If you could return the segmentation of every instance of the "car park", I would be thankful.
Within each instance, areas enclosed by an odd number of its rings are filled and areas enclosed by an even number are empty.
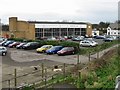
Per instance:
[[[21,43],[15,47],[18,49],[22,49],[23,47],[23,45],[27,44],[25,43]]]
[[[40,46],[39,42],[28,42],[28,43],[22,46],[22,48],[28,50],[32,49],[36,49],[40,47]]]
[[[52,45],[44,45],[41,47],[36,49],[36,50],[38,53],[43,52],[44,52],[54,46]]]
[[[7,48],[2,46],[0,46],[0,55],[5,56],[7,53]]]
[[[59,55],[68,55],[76,53],[75,52],[75,51],[74,47],[65,47],[63,48],[59,51],[56,53]]]
[[[50,54],[55,54],[64,47],[62,46],[54,46],[49,49],[45,51],[47,52],[45,53]]]
[[[19,42],[13,42],[13,43],[8,45],[9,48],[11,48],[15,47],[21,43]]]
[[[97,46],[98,44],[98,43],[92,40],[93,41],[87,40],[82,40],[84,41],[80,41],[80,46]]]

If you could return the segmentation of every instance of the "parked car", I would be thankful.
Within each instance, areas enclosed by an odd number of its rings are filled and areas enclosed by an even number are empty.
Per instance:
[[[74,54],[75,52],[75,51],[74,47],[65,47],[63,48],[59,51],[56,53],[59,55],[65,55]]]
[[[6,47],[0,46],[0,55],[5,56],[7,54],[7,50]]]
[[[54,46],[49,49],[45,51],[47,52],[45,53],[50,54],[55,54],[64,47],[62,46]]]
[[[40,47],[40,44],[37,42],[30,42],[28,43],[24,45],[23,44],[23,49],[35,49]]]
[[[4,41],[5,39],[6,38],[0,37],[0,42]]]
[[[23,47],[23,45],[27,44],[25,43],[21,43],[15,47],[18,49],[22,49]]]
[[[0,46],[2,46],[8,41],[6,40],[1,42],[0,41]]]
[[[101,35],[99,36],[94,36],[95,39],[104,39],[106,37]]]
[[[107,37],[103,40],[106,42],[112,42],[113,40],[113,38],[111,37]]]
[[[66,38],[62,37],[57,37],[56,41],[57,40],[62,41],[68,40]]]
[[[82,41],[84,38],[84,36],[79,36],[77,37],[73,37],[72,40],[75,41]]]
[[[97,42],[88,40],[82,40],[84,41],[80,41],[80,46],[97,46],[99,44]]]
[[[13,43],[8,45],[9,48],[11,48],[15,47],[21,43],[19,42],[13,42]]]
[[[54,37],[51,37],[46,39],[50,41],[51,40],[55,41],[53,40],[58,40]]]
[[[41,47],[36,49],[36,50],[38,53],[41,52],[47,52],[45,51],[49,49],[54,46],[50,45],[44,45]]]
[[[15,41],[7,41],[7,42],[2,45],[6,47],[8,46],[8,45],[13,43]]]

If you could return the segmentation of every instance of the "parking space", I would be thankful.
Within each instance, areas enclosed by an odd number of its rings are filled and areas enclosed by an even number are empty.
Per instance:
[[[51,61],[52,62],[64,63],[71,64],[76,64],[77,63],[76,60],[76,55],[69,55],[63,56],[59,56],[56,54],[48,55],[45,53],[36,53],[36,51],[34,50],[20,50],[13,48],[8,49],[9,52],[8,52],[11,58],[11,60],[13,60],[15,62],[23,63],[38,62],[38,61],[41,62],[46,62],[44,61],[49,62]]]

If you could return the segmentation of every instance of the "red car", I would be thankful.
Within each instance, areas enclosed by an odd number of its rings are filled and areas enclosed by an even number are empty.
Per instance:
[[[65,47],[56,53],[59,55],[65,55],[74,54],[75,52],[75,51],[74,47]]]
[[[20,42],[14,42],[7,47],[11,48],[15,47],[20,44]]]

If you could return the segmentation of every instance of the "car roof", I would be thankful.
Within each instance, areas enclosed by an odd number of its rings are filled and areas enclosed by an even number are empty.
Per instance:
[[[0,47],[1,48],[5,48],[7,47],[1,46]]]
[[[53,46],[56,47],[64,47],[62,46]]]

